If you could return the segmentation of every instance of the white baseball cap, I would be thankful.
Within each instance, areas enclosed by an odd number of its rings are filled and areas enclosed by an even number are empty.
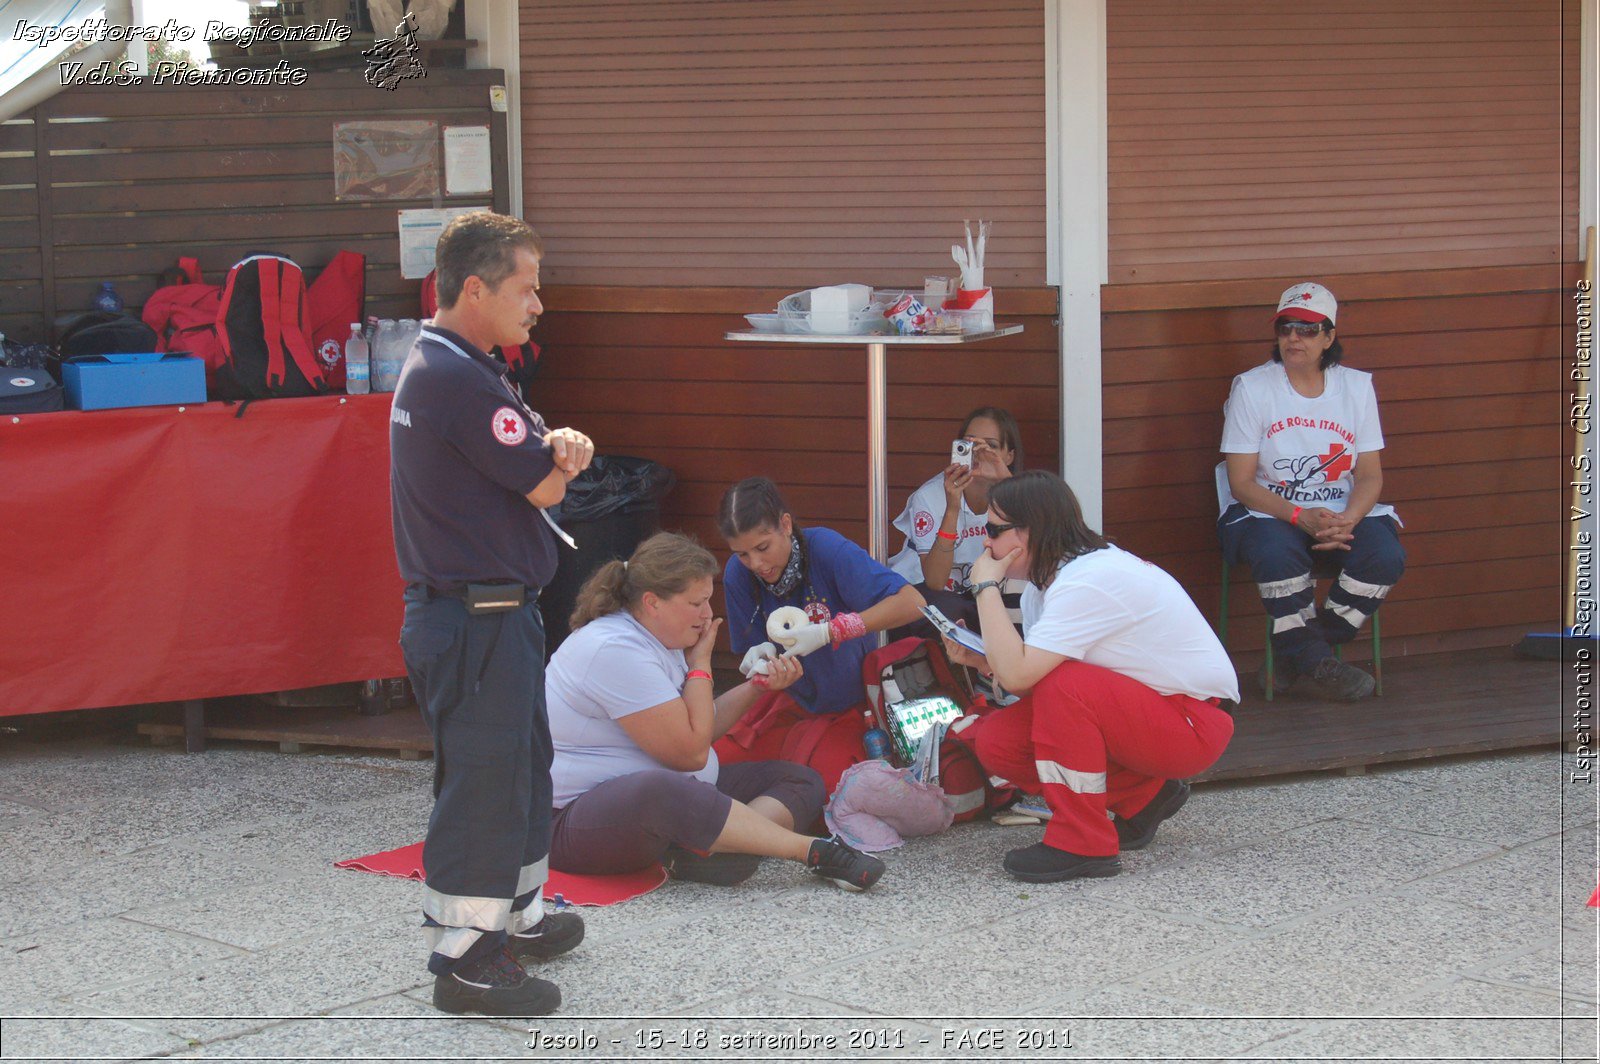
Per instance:
[[[1334,325],[1337,312],[1337,302],[1331,292],[1323,286],[1314,282],[1305,282],[1291,286],[1283,293],[1273,319],[1282,318],[1311,322],[1327,321],[1330,326]]]

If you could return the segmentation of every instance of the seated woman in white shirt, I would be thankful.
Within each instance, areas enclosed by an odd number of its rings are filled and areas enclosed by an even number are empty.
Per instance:
[[[986,551],[971,565],[985,654],[945,641],[951,659],[995,675],[1007,689],[1024,694],[1017,703],[985,715],[962,733],[987,770],[1044,797],[1053,814],[1040,844],[1009,851],[1002,866],[1019,880],[1038,882],[1118,875],[1120,849],[1138,849],[1152,841],[1158,824],[1181,809],[1190,792],[1182,780],[1214,764],[1233,734],[1232,716],[1222,706],[1238,700],[1237,675],[1210,627],[1178,582],[1160,568],[1119,549],[1087,527],[1072,489],[1052,474],[1034,470],[1000,482],[989,495]],[[999,582],[1008,577],[1028,579],[1023,597],[1024,635],[1017,634],[1000,601]]]
[[[884,872],[883,862],[833,839],[814,838],[792,830],[815,822],[827,795],[815,770],[780,760],[720,766],[711,746],[768,690],[782,690],[803,675],[798,657],[778,657],[769,672],[714,698],[710,656],[722,622],[711,615],[712,578],[718,567],[711,553],[685,537],[661,532],[642,543],[627,562],[609,561],[583,584],[572,620],[573,634],[558,648],[546,672],[546,697],[554,752],[551,869],[580,874],[611,874],[638,870],[660,860],[673,877],[729,886],[753,875],[761,856],[785,857],[850,890],[868,889]]]
[[[892,524],[906,536],[905,547],[889,560],[889,565],[922,593],[926,600],[951,619],[975,626],[978,614],[970,596],[969,567],[984,550],[983,517],[992,486],[1024,469],[1023,445],[1017,420],[1004,408],[984,406],[968,413],[954,439],[972,444],[971,465],[952,462],[917,488]],[[1001,590],[1015,621],[1020,624],[1020,598],[1025,582],[1016,580]],[[892,639],[907,634],[936,635],[925,621],[890,634]]]

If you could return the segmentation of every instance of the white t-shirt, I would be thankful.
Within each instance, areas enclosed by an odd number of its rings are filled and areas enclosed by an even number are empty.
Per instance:
[[[546,703],[554,751],[552,774],[554,808],[561,808],[602,782],[627,774],[665,767],[638,746],[617,722],[620,718],[680,698],[688,669],[684,651],[667,648],[627,611],[621,611],[593,620],[568,637],[556,651],[546,672]],[[704,769],[682,773],[715,785],[720,767],[715,752],[710,751]]]
[[[1022,597],[1025,644],[1127,675],[1164,695],[1183,693],[1202,700],[1212,698],[1239,700],[1237,676],[1226,652],[1191,599],[1173,577],[1160,568],[1112,545],[1065,562],[1047,589],[1030,584]]]
[[[1354,484],[1352,472],[1360,454],[1383,449],[1384,441],[1371,374],[1335,364],[1324,371],[1324,391],[1316,398],[1303,397],[1292,387],[1282,363],[1273,360],[1235,377],[1224,409],[1225,419],[1221,450],[1225,454],[1259,454],[1255,482],[1297,505],[1322,507],[1337,513],[1346,509]],[[1377,504],[1369,516],[1394,515],[1393,507]],[[1255,517],[1271,516],[1251,510]]]
[[[906,546],[889,560],[889,567],[915,586],[924,583],[921,557],[932,549],[947,510],[947,502],[941,472],[919,486],[892,524],[906,535]],[[945,589],[962,593],[970,587],[968,573],[972,564],[984,551],[985,523],[983,514],[976,514],[969,508],[963,495],[960,500],[953,563]]]

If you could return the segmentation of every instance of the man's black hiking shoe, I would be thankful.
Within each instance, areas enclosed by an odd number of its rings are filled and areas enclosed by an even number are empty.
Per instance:
[[[1294,685],[1300,675],[1299,669],[1286,656],[1276,655],[1273,665],[1273,679],[1271,690],[1273,696],[1284,694]],[[1257,672],[1257,686],[1264,696],[1268,694],[1267,668],[1264,662]]]
[[[682,847],[672,846],[662,857],[662,864],[668,876],[675,879],[719,886],[732,886],[750,879],[758,869],[762,859],[759,855],[738,853],[719,853],[702,856]]]
[[[1144,848],[1152,841],[1161,822],[1177,813],[1190,797],[1190,787],[1182,780],[1166,780],[1151,802],[1143,809],[1126,819],[1119,818],[1114,822],[1121,850],[1136,850]]]
[[[581,943],[585,934],[585,927],[581,916],[573,912],[547,912],[538,924],[523,933],[507,936],[513,954],[519,962],[547,960],[568,952]]]
[[[561,1005],[561,993],[555,984],[529,975],[517,960],[508,945],[459,970],[435,978],[433,1004],[440,1011],[458,1014],[472,1012],[493,1016],[529,1017],[546,1015],[555,1011]]]
[[[885,870],[885,865],[880,859],[856,850],[834,836],[827,839],[818,838],[812,842],[806,860],[807,867],[817,876],[830,880],[846,890],[858,892],[868,889],[879,879]]]

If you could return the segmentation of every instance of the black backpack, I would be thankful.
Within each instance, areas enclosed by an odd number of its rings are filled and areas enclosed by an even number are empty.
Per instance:
[[[81,314],[72,319],[61,332],[57,346],[63,359],[111,354],[144,353],[158,351],[156,332],[141,320],[122,313],[112,313],[96,310]]]
[[[288,258],[269,254],[253,254],[231,267],[223,287],[217,321],[223,360],[216,373],[216,391],[218,398],[237,399],[307,396],[328,391],[327,382],[312,350],[307,329],[305,285],[300,267]]]
[[[63,410],[63,390],[44,369],[20,368],[0,365],[0,414],[9,415]]]

